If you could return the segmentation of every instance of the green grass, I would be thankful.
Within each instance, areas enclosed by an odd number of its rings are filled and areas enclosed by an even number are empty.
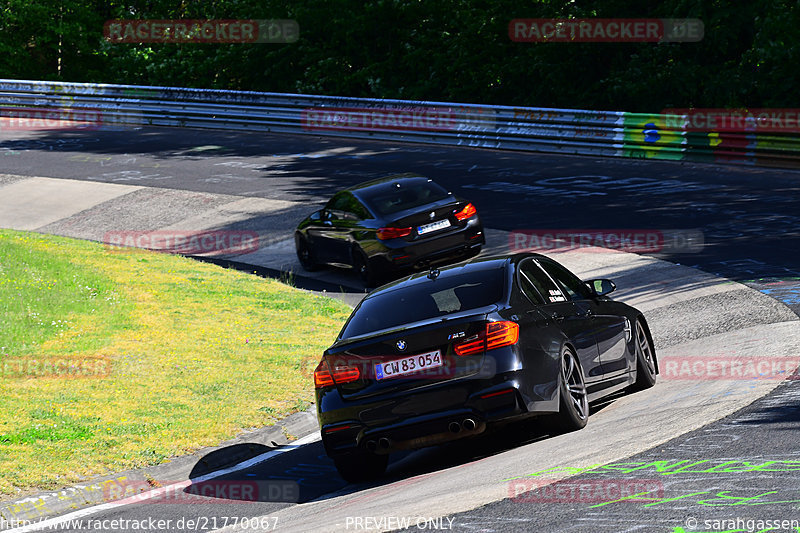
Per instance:
[[[274,280],[264,279],[175,256],[136,250],[116,251],[95,243],[0,229],[0,406],[0,497],[61,486],[95,475],[152,464],[228,439],[244,429],[260,427],[311,405],[313,390],[311,373],[321,353],[331,343],[350,310],[344,303],[300,291]],[[47,361],[90,369],[76,376],[60,367],[58,372],[44,370]]]

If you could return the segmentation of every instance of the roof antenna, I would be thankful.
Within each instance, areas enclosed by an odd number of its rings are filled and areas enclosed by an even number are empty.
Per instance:
[[[439,276],[440,272],[441,271],[437,268],[431,268],[427,276],[429,279],[434,280]]]

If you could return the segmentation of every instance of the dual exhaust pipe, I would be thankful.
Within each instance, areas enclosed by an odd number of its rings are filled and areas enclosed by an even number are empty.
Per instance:
[[[387,437],[382,437],[376,440],[370,440],[366,442],[366,447],[369,451],[374,452],[378,450],[379,448],[383,450],[387,450],[391,447],[391,442]]]
[[[466,418],[461,423],[454,421],[449,424],[449,429],[451,433],[459,433],[462,429],[465,431],[472,431],[476,429],[477,425],[476,421],[470,418]]]
[[[467,418],[460,422],[454,421],[449,424],[448,428],[451,433],[456,434],[463,430],[467,432],[474,431],[478,425],[475,419]],[[392,444],[389,438],[385,437],[380,437],[382,438],[368,440],[366,443],[366,447],[368,451],[373,452],[380,450],[389,450]]]

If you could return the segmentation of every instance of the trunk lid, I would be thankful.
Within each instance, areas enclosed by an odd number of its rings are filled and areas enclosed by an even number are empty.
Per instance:
[[[456,355],[455,346],[475,338],[485,330],[488,314],[495,310],[495,305],[408,324],[401,327],[380,331],[335,344],[326,352],[324,357],[330,367],[355,366],[360,370],[360,378],[356,381],[336,385],[344,398],[357,398],[378,394],[422,388],[438,382],[467,377],[479,373],[486,353],[482,350],[470,355]]]
[[[395,227],[412,227],[412,232],[404,239],[410,242],[421,240],[455,231],[461,228],[466,224],[466,220],[460,221],[456,219],[455,213],[464,208],[469,202],[458,200],[454,198],[448,198],[439,201],[394,214],[391,222],[387,225]]]

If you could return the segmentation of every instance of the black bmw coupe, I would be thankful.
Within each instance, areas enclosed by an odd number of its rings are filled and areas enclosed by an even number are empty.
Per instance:
[[[626,388],[641,389],[653,386],[659,369],[647,321],[640,311],[606,296],[616,288],[608,279],[582,281],[554,260],[539,254],[521,254],[480,258],[414,275],[374,290],[355,308],[334,344],[324,354],[314,373],[318,415],[324,447],[345,480],[358,481],[382,475],[392,451],[424,447],[480,434],[491,424],[538,415],[561,432],[584,428],[589,415],[589,403]]]
[[[379,280],[404,269],[423,268],[460,260],[478,254],[485,241],[483,228],[475,206],[469,202],[458,198],[428,178],[407,174],[403,174],[366,182],[339,192],[333,196],[323,209],[312,214],[300,223],[295,234],[297,256],[304,269],[312,271],[323,264],[354,269],[366,285],[373,286]]]

